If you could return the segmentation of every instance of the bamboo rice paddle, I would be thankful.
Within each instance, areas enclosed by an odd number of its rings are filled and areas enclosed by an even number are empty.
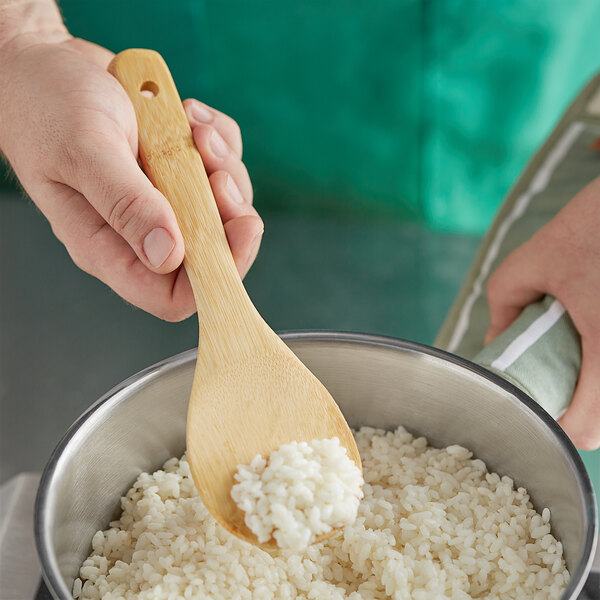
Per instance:
[[[198,310],[199,326],[198,357],[188,410],[186,441],[188,458],[195,484],[208,510],[229,532],[258,546],[258,541],[244,523],[244,516],[232,500],[230,494],[238,464],[247,464],[259,453],[266,457],[283,443],[337,437],[360,468],[360,457],[352,434],[339,408],[325,388],[267,325],[249,299],[235,266],[208,179],[172,77],[162,57],[154,51],[132,49],[119,53],[108,68],[128,93],[137,117],[141,161],[146,175],[172,204],[185,244],[184,265],[193,289]],[[274,546],[273,540],[262,546]]]

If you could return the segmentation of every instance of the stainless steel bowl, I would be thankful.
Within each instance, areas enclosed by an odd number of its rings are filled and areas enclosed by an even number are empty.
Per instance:
[[[513,478],[518,485],[527,487],[538,509],[547,506],[551,509],[554,533],[561,539],[572,579],[563,598],[575,600],[589,570],[596,540],[597,514],[592,486],[578,453],[554,420],[524,393],[490,372],[453,355],[417,344],[389,338],[366,335],[324,332],[284,334],[283,338],[304,363],[320,378],[340,405],[351,426],[367,425],[389,429],[399,425],[427,437],[435,447],[458,443],[469,448],[492,469]],[[79,567],[89,553],[94,532],[105,527],[119,508],[119,498],[127,491],[140,472],[156,470],[167,458],[184,453],[186,409],[195,365],[195,351],[191,350],[144,370],[119,385],[90,407],[70,428],[53,453],[44,472],[37,497],[35,523],[38,549],[47,586],[56,600],[67,600]]]

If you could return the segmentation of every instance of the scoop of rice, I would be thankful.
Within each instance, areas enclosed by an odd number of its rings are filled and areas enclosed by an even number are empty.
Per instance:
[[[245,512],[245,523],[262,544],[273,537],[279,547],[300,551],[304,549],[320,535],[352,523],[356,517],[360,500],[363,496],[362,490],[363,478],[360,470],[348,456],[345,447],[341,446],[338,438],[287,443],[270,454],[267,461],[260,455],[256,456],[249,465],[239,465],[235,478],[238,483],[232,487],[231,495],[240,509]]]
[[[490,600],[558,600],[569,580],[561,543],[551,534],[550,511],[535,512],[525,488],[515,488],[511,479],[487,471],[485,464],[457,445],[442,449],[429,447],[425,438],[415,438],[400,427],[394,432],[363,428],[355,434],[363,463],[364,493],[355,522],[345,527],[341,534],[309,547],[302,553],[282,549],[268,553],[229,534],[210,515],[197,495],[186,459],[172,459],[153,474],[142,473],[122,501],[122,517],[94,535],[91,554],[84,562],[73,587],[74,598],[113,600],[155,599],[328,600],[465,600],[478,597]]]

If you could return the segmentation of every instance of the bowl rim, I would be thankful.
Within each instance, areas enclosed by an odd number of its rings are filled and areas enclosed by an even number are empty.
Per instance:
[[[443,360],[469,371],[489,381],[512,395],[529,409],[550,431],[555,441],[563,450],[575,474],[585,505],[585,517],[590,525],[587,531],[581,560],[577,566],[563,595],[562,600],[574,600],[585,585],[585,579],[591,568],[597,541],[598,519],[595,496],[591,481],[582,460],[572,442],[552,417],[522,390],[500,376],[477,364],[449,352],[423,344],[395,337],[355,332],[344,332],[329,330],[278,331],[284,342],[312,341],[341,343],[386,348],[396,351],[409,351]],[[183,365],[196,357],[198,349],[192,348],[164,359],[130,376],[112,388],[89,406],[69,427],[52,452],[42,473],[36,496],[34,511],[34,532],[43,578],[52,596],[58,600],[71,599],[72,595],[59,575],[58,564],[52,546],[47,515],[47,508],[58,465],[71,440],[94,413],[110,401],[118,401],[118,396],[135,384],[139,385],[160,376],[163,372]]]

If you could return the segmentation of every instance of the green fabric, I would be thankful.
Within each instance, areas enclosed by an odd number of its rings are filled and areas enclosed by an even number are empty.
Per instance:
[[[434,227],[454,231],[483,232],[504,194],[578,88],[599,66],[600,3],[595,0],[506,0],[499,2],[464,0],[380,0],[373,4],[362,0],[273,2],[265,0],[176,0],[59,0],[71,32],[117,51],[129,47],[152,47],[164,54],[183,96],[197,96],[237,118],[243,129],[247,164],[255,184],[258,209],[422,220]]]
[[[529,239],[531,235],[545,224],[584,186],[598,176],[598,155],[591,147],[600,134],[600,126],[590,124],[579,134],[563,159],[553,171],[546,187],[533,195],[524,213],[509,226],[494,255],[489,254],[491,243],[498,236],[518,202],[529,191],[541,160],[536,162],[533,169],[519,180],[485,240],[475,263],[466,279],[458,299],[435,343],[471,360],[481,350],[489,323],[489,309],[485,291],[488,277],[506,257],[509,253]],[[468,318],[468,327],[457,340],[455,334],[459,314],[469,296],[471,300]],[[552,146],[543,152],[545,157],[550,153]]]
[[[430,10],[425,19],[428,25],[428,59],[425,66],[426,111],[423,156],[423,198],[427,221],[437,228],[478,232],[485,231],[506,193],[523,170],[530,157],[550,133],[561,115],[585,83],[600,67],[600,2],[596,0],[503,0],[499,2],[477,0],[441,0],[424,3]]]
[[[517,320],[503,333],[473,358],[475,362],[497,373],[522,389],[555,418],[560,417],[569,405],[575,389],[581,365],[581,344],[580,337],[569,316],[555,299],[547,295],[543,300],[526,307]],[[556,321],[547,318],[553,316],[552,311],[559,316]]]
[[[451,309],[433,345],[490,366],[515,337],[515,330],[510,329],[484,351],[483,340],[491,318],[485,292],[488,277],[505,257],[554,216],[577,192],[599,174],[599,153],[593,149],[595,141],[600,137],[600,114],[589,112],[590,100],[600,93],[600,74],[589,83],[572,104],[548,139],[531,160],[505,200],[485,237]],[[522,362],[504,369],[507,378],[524,389],[544,406],[554,417],[558,415],[574,389],[580,357],[577,338],[570,320],[565,315],[546,338],[541,338],[538,345],[533,345]],[[595,490],[600,511],[600,450],[589,452],[580,451]],[[530,322],[544,309],[545,304],[527,308],[518,321]],[[526,329],[525,325],[515,324],[517,331]]]

